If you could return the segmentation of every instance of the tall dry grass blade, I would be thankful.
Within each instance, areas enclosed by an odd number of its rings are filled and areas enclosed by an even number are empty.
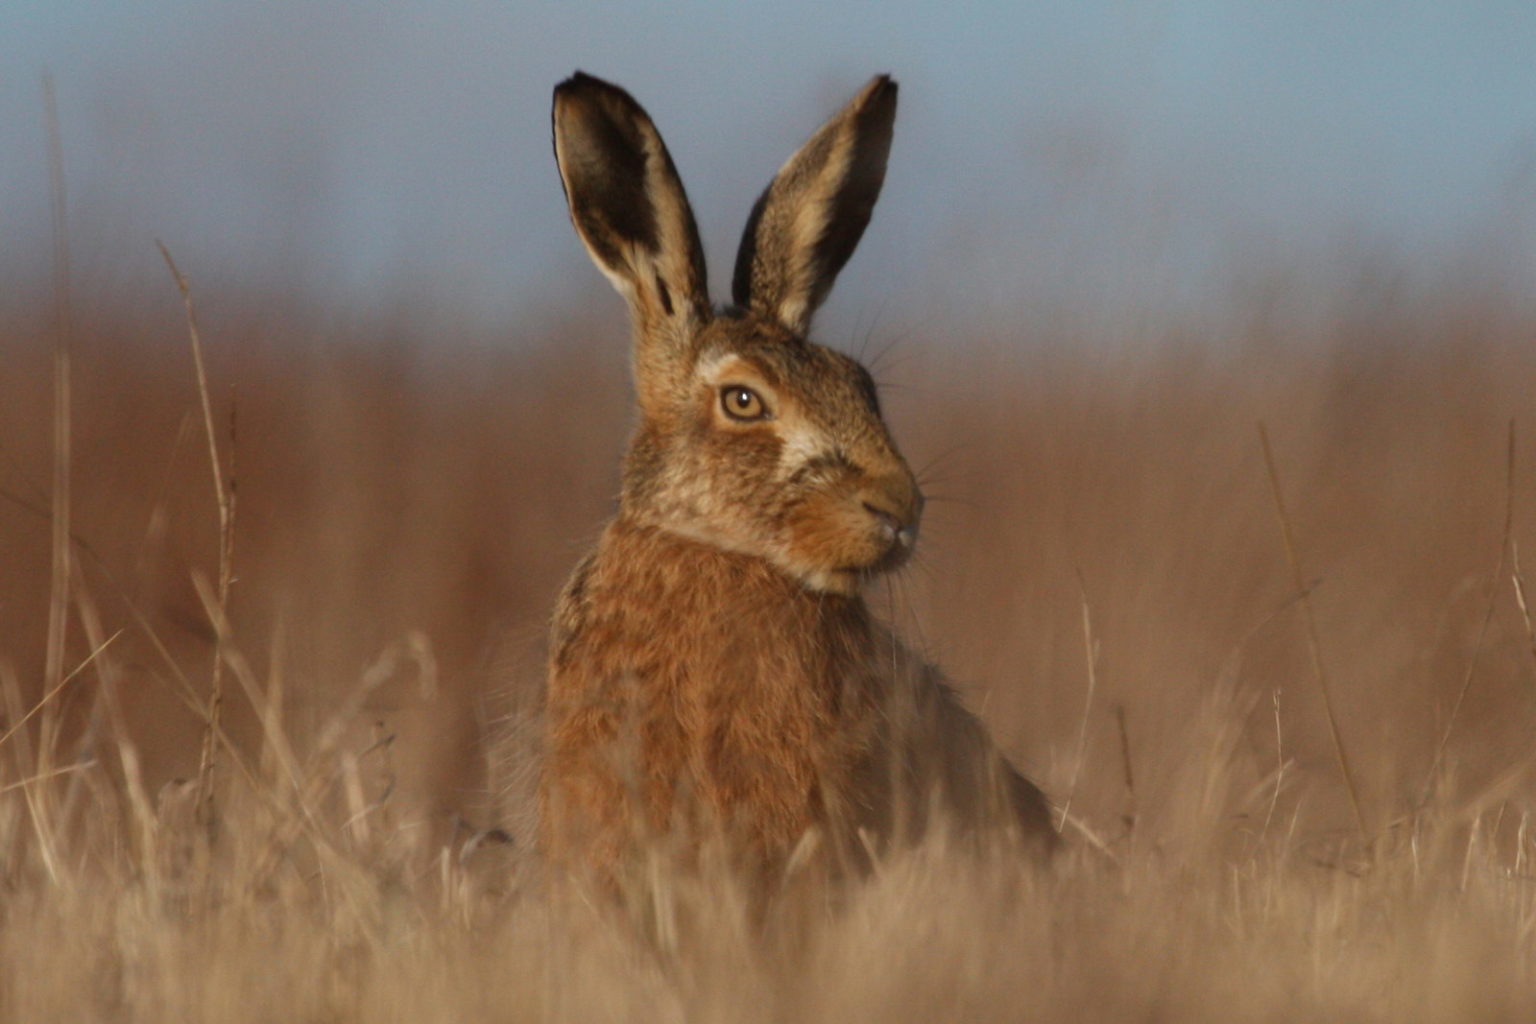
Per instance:
[[[52,826],[51,818],[42,807],[42,797],[35,782],[39,772],[31,766],[37,764],[27,730],[15,731],[17,741],[13,749],[18,777],[24,780],[21,790],[37,842],[38,853],[53,884],[58,885],[64,881],[58,854],[58,838]],[[24,717],[20,686],[15,674],[6,663],[0,662],[0,697],[3,701],[6,714],[10,720],[19,721]]]
[[[1421,788],[1418,805],[1421,809],[1428,800],[1461,709],[1471,686],[1494,614],[1499,587],[1511,543],[1514,503],[1514,481],[1516,465],[1516,423],[1511,419],[1508,424],[1506,458],[1506,504],[1497,562],[1489,581],[1487,600],[1475,643],[1449,716],[1442,732]]]
[[[72,730],[70,743],[73,748],[68,763],[76,764],[98,760],[96,752],[104,718],[103,689],[98,684],[90,700],[90,705],[83,717],[83,727]],[[97,796],[96,790],[101,784],[100,777],[77,773],[70,777],[58,803],[58,818],[62,829],[71,830],[84,820],[77,812],[85,805],[85,801]],[[85,621],[87,615],[94,615],[87,583],[76,562],[72,569],[72,605],[89,647],[93,651],[108,639],[97,616],[89,626]],[[100,657],[93,660],[99,680],[110,658]],[[61,708],[67,706],[67,698],[59,701]]]
[[[1127,795],[1127,806],[1121,818],[1128,836],[1134,833],[1138,815],[1138,807],[1127,723],[1124,704],[1116,703],[1115,710],[1123,773],[1123,780]]]
[[[87,540],[72,531],[69,540],[89,561],[101,580],[105,581],[116,598],[123,604],[144,638],[148,640],[169,676],[173,692],[198,719],[207,720],[206,707],[150,618],[132,592],[121,581],[108,563]],[[0,499],[42,520],[51,520],[52,514],[49,509],[12,492],[0,488]]]
[[[70,775],[83,771],[95,766],[97,762],[92,761],[83,762],[52,768],[45,773],[37,773],[15,782],[0,786],[0,795],[34,786],[39,782]]]
[[[228,642],[228,623],[216,605],[216,599],[205,577],[194,572],[192,580],[202,606],[216,629],[225,631],[225,643],[220,647],[228,667],[244,689],[254,709],[265,705],[265,698],[249,663],[232,643]],[[240,778],[267,808],[278,814],[286,813],[288,806],[243,755],[221,723],[216,738]],[[288,740],[279,730],[266,737],[278,755],[284,775],[295,790],[301,787],[301,774],[298,769],[298,761]]]
[[[350,834],[355,849],[366,850],[372,843],[372,833],[368,819],[371,808],[365,794],[357,755],[350,751],[342,751],[340,757],[340,771],[343,795],[345,799],[347,816],[342,822],[343,831]]]
[[[1267,836],[1284,782],[1287,764],[1284,754],[1280,699],[1280,691],[1277,687],[1272,693],[1273,715],[1276,739],[1276,760],[1277,764],[1271,798],[1262,827],[1259,841],[1262,842]]]
[[[229,623],[206,578],[200,573],[194,573],[192,578],[195,590],[210,620],[220,635],[218,650],[245,694],[263,729],[263,736],[281,770],[280,775],[294,791],[302,791],[305,774],[289,739],[282,731],[281,723],[269,721],[261,712],[270,705],[270,701],[257,680],[255,672],[239,650],[229,640]],[[248,775],[247,781],[255,785],[258,776]],[[225,742],[229,754],[234,754],[233,745]],[[215,723],[222,735],[222,725]]]
[[[344,782],[341,743],[349,730],[363,713],[370,696],[396,676],[402,663],[408,662],[415,666],[423,698],[436,692],[436,666],[425,634],[413,632],[387,646],[366,669],[345,700],[334,709],[322,726],[301,769],[292,769],[293,776],[304,780],[302,787],[295,781],[295,799],[306,820],[317,821],[315,809],[338,781]],[[380,750],[386,757],[394,735],[385,733],[358,757]],[[393,792],[394,782],[390,779],[378,801],[364,808],[365,812],[384,806]],[[298,764],[295,755],[288,748],[284,756]],[[281,738],[281,730],[274,728],[272,733]],[[242,684],[246,676],[239,674]]]
[[[364,901],[357,878],[358,864],[339,849],[330,836],[316,804],[335,777],[322,784],[318,778],[305,773],[288,737],[282,732],[281,724],[262,719],[262,728],[281,772],[277,779],[265,780],[258,776],[220,726],[216,739],[252,794],[272,813],[278,824],[271,829],[266,844],[242,879],[247,892],[259,891],[282,862],[285,851],[300,835],[307,839],[322,864],[334,875],[341,893],[352,905],[360,907]],[[193,584],[207,616],[223,637],[218,649],[257,715],[270,704],[250,664],[228,637],[229,624],[206,578],[194,572]],[[371,925],[360,923],[370,937],[377,937]],[[286,783],[279,792],[279,783]]]
[[[359,756],[365,757],[376,752],[378,765],[376,775],[379,796],[374,800],[374,807],[379,811],[381,828],[388,834],[395,831],[395,817],[392,811],[391,798],[395,792],[398,781],[393,754],[395,734],[387,729],[384,722],[379,721],[374,724],[375,742]]]
[[[1358,793],[1339,726],[1328,677],[1323,665],[1314,609],[1303,576],[1295,542],[1292,524],[1285,504],[1280,480],[1266,426],[1261,420],[1257,428],[1294,587],[1302,606],[1307,632],[1309,654],[1313,675],[1322,696],[1329,730],[1340,773],[1347,790],[1355,821],[1363,839],[1369,837]]]
[[[150,566],[149,560],[151,548],[164,538],[169,525],[169,495],[188,438],[193,428],[193,416],[189,409],[181,419],[161,476],[161,480],[150,506],[151,510],[132,562],[134,569],[133,578],[143,581]]]
[[[152,894],[158,893],[160,881],[159,864],[155,854],[158,843],[158,824],[144,785],[137,748],[129,731],[119,692],[120,676],[112,658],[91,658],[97,676],[100,704],[104,709],[121,770],[141,870]],[[125,631],[120,629],[110,637],[106,636],[99,611],[88,588],[79,583],[76,590],[76,607],[82,627],[94,650],[101,653]]]
[[[1120,859],[1111,847],[1108,841],[1083,819],[1074,815],[1067,815],[1062,818],[1062,828],[1064,832],[1068,826],[1092,846],[1097,852],[1105,856],[1114,863],[1119,863]]]
[[[1530,607],[1526,594],[1524,580],[1518,557],[1518,544],[1511,541],[1512,579],[1516,599],[1522,618],[1527,640],[1528,648],[1532,657],[1533,665],[1536,665],[1536,628],[1533,623]]]
[[[335,714],[322,732],[322,742],[331,737],[323,755],[312,754],[304,766],[279,722],[271,722],[260,712],[271,705],[250,663],[229,639],[229,624],[206,578],[194,572],[193,584],[206,614],[225,639],[219,648],[231,673],[260,719],[266,740],[280,769],[277,779],[261,780],[220,726],[217,740],[252,792],[273,813],[278,822],[245,879],[248,891],[258,890],[279,865],[288,846],[302,834],[322,863],[335,874],[341,891],[351,903],[359,904],[358,864],[338,847],[327,828],[318,804],[339,778],[338,771],[320,771],[321,766],[331,767],[335,744],[342,734]],[[390,650],[371,666],[343,710],[345,714],[356,715],[372,691],[387,681],[402,651],[416,659],[419,667],[430,663],[430,656],[422,652],[423,639],[414,634]],[[423,667],[422,687],[435,686],[434,669]]]
[[[257,768],[263,778],[278,780],[282,752],[275,747],[273,737],[280,735],[287,709],[287,644],[288,628],[285,621],[279,620],[273,627],[268,656],[268,683],[263,706],[257,710],[261,720],[262,740],[257,756]]]
[[[1077,577],[1081,609],[1081,619],[1087,668],[1087,685],[1084,709],[1079,728],[1073,766],[1067,792],[1060,810],[1056,830],[1061,831],[1065,827],[1085,756],[1090,716],[1097,685],[1097,671],[1098,649],[1093,633],[1090,608],[1082,575],[1079,570]]]
[[[72,307],[70,300],[70,262],[67,232],[67,209],[62,144],[53,78],[45,74],[42,81],[47,136],[53,252],[53,286],[55,313],[52,491],[51,580],[44,677],[44,686],[51,691],[58,687],[63,671],[67,639],[72,550],[70,542],[72,505],[71,484],[72,419],[71,392]],[[40,730],[38,771],[48,771],[56,725],[50,714],[45,714]]]
[[[121,629],[94,648],[86,658],[55,685],[0,737],[0,746],[2,746],[35,715],[51,702],[64,687],[82,673],[109,646],[117,640],[123,633]]]
[[[199,328],[189,283],[177,266],[167,246],[157,238],[156,243],[182,297],[193,357],[219,517],[219,539],[217,601],[221,613],[227,610],[232,573],[236,489],[233,468],[226,472],[219,453]],[[210,682],[210,692],[198,774],[198,814],[200,822],[211,827],[213,820],[213,776],[216,760],[216,743],[223,700],[222,671],[223,661],[222,652],[216,648]],[[220,629],[216,643],[224,643],[224,632]],[[234,414],[231,410],[231,433],[234,429]]]

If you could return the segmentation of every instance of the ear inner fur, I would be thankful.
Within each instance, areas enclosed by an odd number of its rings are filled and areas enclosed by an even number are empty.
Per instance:
[[[676,386],[690,359],[693,334],[711,316],[702,246],[686,193],[663,141],[645,110],[622,89],[580,72],[556,87],[552,111],[554,149],[573,225],[594,262],[629,303],[635,337],[634,365],[637,388],[643,407],[659,408]]]
[[[732,284],[734,303],[775,319],[792,332],[804,336],[811,319],[862,236],[883,183],[896,108],[897,84],[884,75],[874,78],[787,161],[754,205],[740,244]]]

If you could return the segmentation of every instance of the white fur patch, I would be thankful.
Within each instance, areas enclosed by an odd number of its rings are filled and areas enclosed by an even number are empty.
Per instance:
[[[779,464],[785,469],[791,471],[825,454],[827,445],[827,439],[824,433],[802,420],[781,425],[779,433],[783,446]]]

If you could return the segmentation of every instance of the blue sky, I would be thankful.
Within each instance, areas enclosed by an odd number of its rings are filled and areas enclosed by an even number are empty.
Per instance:
[[[719,298],[742,221],[753,197],[792,148],[874,71],[891,71],[903,85],[891,171],[875,221],[828,309],[848,331],[919,314],[924,331],[960,310],[1005,316],[1039,307],[1146,310],[1196,305],[1232,291],[1234,276],[1283,268],[1323,282],[1350,253],[1370,252],[1429,280],[1493,253],[1510,284],[1536,287],[1536,4],[1167,0],[1161,3],[717,3],[617,4],[312,0],[7,0],[0,24],[0,273],[17,282],[48,272],[46,151],[39,76],[55,77],[65,143],[72,239],[83,287],[104,293],[164,284],[152,240],[163,237],[194,277],[224,285],[300,282],[314,297],[340,305],[409,300],[505,321],[605,287],[579,249],[566,221],[547,136],[549,88],[577,67],[624,84],[650,109],[672,149],[701,221]]]

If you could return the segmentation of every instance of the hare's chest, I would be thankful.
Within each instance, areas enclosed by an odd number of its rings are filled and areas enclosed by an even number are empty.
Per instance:
[[[867,748],[871,721],[859,702],[847,700],[842,683],[820,652],[746,651],[725,644],[709,654],[667,666],[662,675],[675,682],[671,707],[656,709],[668,717],[668,727],[653,732],[675,743],[677,779],[684,780],[694,810],[732,830],[750,833],[763,848],[788,850],[808,828],[826,823],[834,810],[847,802],[857,768]],[[654,751],[656,761],[668,761],[672,753],[660,747]]]
[[[699,615],[682,631],[663,603],[643,610],[629,607],[589,634],[574,673],[594,680],[599,699],[615,704],[644,743],[647,759],[673,761],[698,784],[738,778],[779,779],[785,786],[825,770],[828,750],[841,744],[849,728],[846,676],[854,676],[829,655],[821,638],[792,622],[774,623],[770,613]]]
[[[823,816],[824,807],[844,789],[870,729],[860,672],[840,657],[814,624],[774,615],[775,609],[714,609],[714,614],[695,616],[681,629],[679,602],[604,608],[600,599],[588,608],[587,625],[568,647],[565,665],[552,682],[580,692],[579,705],[604,708],[612,718],[608,734],[638,759],[636,775],[667,791],[653,794],[653,802],[671,806],[679,798],[714,817],[786,841]]]
[[[869,623],[860,602],[809,593],[760,562],[660,534],[612,526],[600,550],[577,571],[557,613],[551,661],[550,710],[556,765],[582,766],[606,790],[643,797],[653,826],[668,828],[690,821],[744,830],[764,849],[787,845],[845,801],[859,763],[867,752],[874,719],[871,676],[860,660]]]

